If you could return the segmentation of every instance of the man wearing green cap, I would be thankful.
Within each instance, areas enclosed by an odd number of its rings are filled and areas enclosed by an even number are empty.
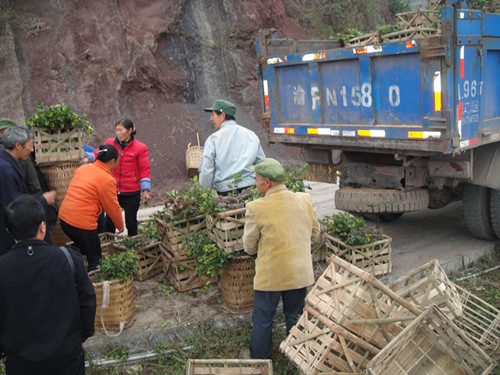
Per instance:
[[[306,193],[289,191],[282,182],[285,176],[284,168],[276,159],[265,158],[255,164],[256,179],[255,184],[259,192],[265,196],[247,204],[243,241],[245,252],[252,256],[256,256],[255,267],[253,312],[252,314],[253,326],[249,350],[245,348],[241,354],[242,358],[271,359],[272,337],[272,325],[278,303],[282,299],[285,318],[287,335],[302,313],[305,304],[306,288],[314,283],[313,265],[311,254],[311,239],[317,236],[320,231],[319,223],[313,207],[311,197]]]
[[[233,191],[240,191],[254,184],[256,174],[249,168],[254,164],[265,157],[259,139],[254,132],[237,124],[234,117],[237,108],[233,103],[219,99],[209,108],[203,110],[211,113],[211,121],[217,131],[205,141],[202,160],[199,170],[199,181],[201,188],[214,189],[221,195],[225,195]],[[236,180],[235,175],[240,175]],[[234,180],[238,181],[235,186]]]

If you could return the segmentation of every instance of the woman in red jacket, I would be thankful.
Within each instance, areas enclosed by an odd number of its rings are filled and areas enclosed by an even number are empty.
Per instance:
[[[151,185],[150,172],[150,165],[147,146],[143,143],[135,139],[136,130],[133,123],[130,119],[125,118],[118,121],[115,125],[115,131],[116,137],[108,139],[104,144],[111,144],[119,151],[120,155],[117,167],[112,171],[117,183],[118,202],[125,212],[125,220],[128,236],[133,236],[137,234],[137,214],[141,201],[141,190],[144,203],[150,203],[150,196],[149,194]],[[114,233],[115,227],[110,217],[106,217],[106,222],[105,231]]]

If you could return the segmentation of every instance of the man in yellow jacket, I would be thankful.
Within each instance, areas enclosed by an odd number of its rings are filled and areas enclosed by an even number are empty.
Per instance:
[[[311,197],[306,193],[295,193],[288,190],[282,182],[285,176],[284,168],[276,159],[265,158],[255,164],[256,179],[255,184],[261,194],[265,196],[246,205],[246,218],[243,239],[245,252],[252,256],[256,255],[256,274],[254,279],[253,326],[249,351],[242,350],[242,358],[267,359],[271,358],[272,344],[272,326],[277,306],[281,296],[283,303],[283,311],[285,316],[287,335],[302,313],[305,304],[306,288],[314,283],[313,265],[311,254],[311,239],[319,234],[320,230],[316,214],[313,208]]]

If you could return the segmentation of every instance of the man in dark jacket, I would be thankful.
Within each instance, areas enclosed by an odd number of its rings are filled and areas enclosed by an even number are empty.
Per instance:
[[[29,193],[28,187],[24,179],[24,174],[17,160],[26,160],[30,155],[33,150],[33,133],[24,127],[12,126],[5,130],[2,140],[5,150],[0,153],[0,210],[2,210],[20,195]],[[0,255],[4,254],[10,247],[14,243],[14,239],[6,231],[2,216],[0,219]],[[45,209],[49,205],[54,205],[55,201],[55,190],[38,195],[37,198]]]
[[[46,229],[44,209],[35,197],[28,195],[21,195],[5,209],[7,230],[16,239],[16,244],[4,255],[0,258],[0,351],[4,360],[7,374],[48,374],[52,375],[85,374],[83,347],[85,340],[94,334],[94,321],[96,309],[96,298],[94,289],[88,277],[81,256],[69,247],[66,254],[61,248],[54,247],[43,241]]]

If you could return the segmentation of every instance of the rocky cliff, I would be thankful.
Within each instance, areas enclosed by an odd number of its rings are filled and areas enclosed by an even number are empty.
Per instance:
[[[254,130],[265,141],[259,122],[260,109],[260,93],[257,85],[255,39],[260,28],[277,28],[281,37],[307,38],[307,33],[288,17],[282,0],[32,0],[16,1],[0,0],[0,75],[2,90],[0,101],[0,117],[11,117],[21,124],[34,113],[36,101],[48,105],[63,103],[71,107],[75,112],[87,114],[98,135],[85,141],[95,147],[114,134],[114,122],[123,117],[130,117],[137,127],[137,137],[149,146],[155,197],[159,200],[163,192],[186,184],[185,153],[188,143],[196,143],[197,132],[202,143],[213,130],[207,113],[202,110],[218,98],[228,99],[237,105],[236,121]],[[283,158],[291,153],[292,159],[300,161],[296,151],[273,146],[264,148],[267,155]]]

